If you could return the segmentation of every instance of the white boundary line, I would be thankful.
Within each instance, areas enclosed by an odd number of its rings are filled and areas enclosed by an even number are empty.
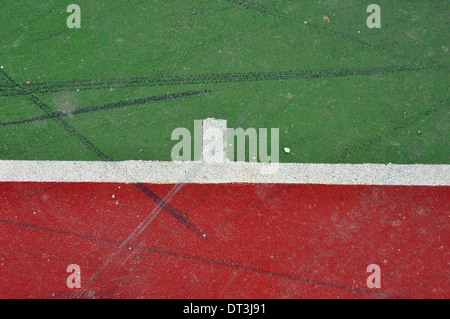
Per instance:
[[[203,121],[203,129],[202,153],[207,155],[202,162],[122,161],[32,161],[0,160],[0,182],[92,182],[172,184],[186,183],[186,175],[193,175],[188,182],[200,184],[236,183],[318,184],[353,185],[397,185],[446,186],[450,185],[450,165],[428,165],[418,164],[414,165],[374,164],[318,164],[278,163],[270,164],[250,162],[231,162],[225,158],[225,153],[217,154],[210,156],[212,149],[221,151],[222,143],[214,140],[211,130],[215,129],[222,135],[224,152],[227,146],[226,139],[227,121],[209,118]]]
[[[261,169],[270,165],[262,163],[232,162],[228,161],[224,163],[203,163],[196,173],[188,183],[202,184],[233,183],[261,183],[359,185],[385,185],[450,186],[450,165],[432,165],[416,164],[412,165],[394,164],[317,164],[279,163],[278,170],[273,174],[261,175]],[[31,161],[1,160],[0,165],[0,182],[83,182],[134,183],[173,184],[182,183],[186,175],[198,162],[128,161],[107,162],[103,161]]]

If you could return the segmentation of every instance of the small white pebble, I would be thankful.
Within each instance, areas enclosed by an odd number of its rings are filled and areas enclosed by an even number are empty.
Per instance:
[[[289,149],[291,148],[285,147],[284,150],[284,152],[289,154],[291,150]]]

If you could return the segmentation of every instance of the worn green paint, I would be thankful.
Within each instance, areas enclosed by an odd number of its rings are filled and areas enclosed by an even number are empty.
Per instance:
[[[212,83],[41,93],[35,95],[53,110],[77,109],[157,95],[203,89],[212,91],[204,95],[120,108],[68,117],[64,119],[113,159],[170,160],[171,147],[177,142],[170,140],[172,130],[178,127],[193,128],[193,120],[211,117],[228,120],[228,127],[280,127],[280,162],[363,163],[448,163],[448,97],[449,59],[448,24],[449,4],[444,1],[376,1],[382,11],[382,29],[366,28],[366,6],[374,1],[254,1],[245,8],[246,1],[209,0],[205,1],[75,1],[81,8],[81,29],[68,29],[66,25],[66,4],[56,1],[19,1],[5,0],[0,6],[0,62],[7,74],[20,84],[83,79],[100,79],[201,74],[322,70],[401,66],[426,68],[421,70],[346,77],[332,77],[236,83]],[[0,159],[73,160],[98,160],[97,156],[51,119],[32,123],[0,127]],[[39,109],[23,96],[0,97],[0,123],[42,115]],[[0,76],[0,93],[7,83]],[[291,148],[291,154],[281,152],[284,146]]]

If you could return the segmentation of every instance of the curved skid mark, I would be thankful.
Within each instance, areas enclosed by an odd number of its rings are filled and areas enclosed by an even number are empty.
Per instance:
[[[418,67],[400,66],[393,66],[369,68],[360,68],[325,70],[309,70],[274,72],[258,72],[236,73],[202,74],[185,75],[185,76],[176,75],[157,77],[147,77],[95,80],[76,80],[53,82],[45,82],[35,83],[25,86],[12,85],[0,87],[0,96],[13,96],[28,95],[36,93],[50,93],[71,90],[98,90],[102,89],[157,86],[166,86],[196,84],[226,83],[267,81],[294,80],[314,78],[339,77],[362,76],[388,73],[403,72],[411,72],[432,69],[429,67]]]

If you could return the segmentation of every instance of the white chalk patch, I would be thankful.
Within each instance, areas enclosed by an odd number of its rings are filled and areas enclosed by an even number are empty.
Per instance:
[[[19,161],[1,160],[0,165],[0,182],[93,182],[134,183],[138,182],[160,184],[173,184],[186,182],[186,175],[192,175],[187,182],[199,184],[214,183],[266,183],[309,184],[364,185],[389,185],[450,186],[450,165],[445,164],[437,165],[416,164],[412,165],[394,164],[324,164],[280,163],[277,170],[272,174],[261,174],[261,169],[266,163],[231,162],[227,161],[220,163],[210,163],[189,161],[184,162],[140,161],[119,161],[115,162],[99,161]]]

